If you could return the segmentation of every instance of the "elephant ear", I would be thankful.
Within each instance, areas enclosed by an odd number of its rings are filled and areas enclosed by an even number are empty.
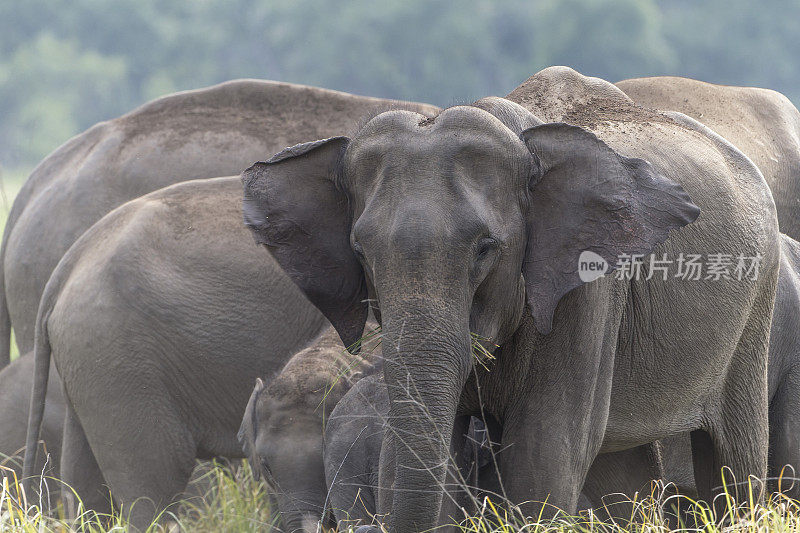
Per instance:
[[[289,277],[322,312],[335,328],[345,345],[351,347],[361,337],[368,313],[366,284],[361,266],[350,246],[351,213],[347,196],[336,185],[343,155],[349,142],[347,137],[335,137],[302,144],[285,149],[266,162],[257,163],[242,173],[244,189],[243,209],[245,222],[253,233],[257,242],[265,245]]]
[[[650,253],[655,246],[665,241],[669,232],[693,222],[699,215],[699,209],[679,184],[657,173],[651,164],[641,159],[627,158],[619,154],[587,130],[563,123],[548,123],[525,130],[520,136],[534,156],[536,170],[529,183],[531,200],[528,223],[527,247],[523,267],[528,304],[538,330],[544,334],[550,333],[556,305],[564,295],[583,283],[578,272],[579,258],[582,252],[591,251],[603,258],[613,271],[622,255]]]
[[[260,394],[264,390],[265,386],[264,382],[259,378],[257,378],[255,387],[248,401],[240,428],[237,434],[237,440],[242,446],[243,453],[250,463],[255,477],[258,479],[260,472],[260,465],[255,453],[255,443],[257,427],[256,412],[255,405]]]

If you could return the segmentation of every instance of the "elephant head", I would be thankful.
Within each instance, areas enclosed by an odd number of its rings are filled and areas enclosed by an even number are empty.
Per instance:
[[[376,116],[351,137],[337,137],[294,146],[244,171],[244,218],[258,242],[265,245],[297,285],[330,320],[347,346],[360,336],[370,303],[382,320],[384,371],[390,397],[389,432],[403,444],[397,446],[394,488],[390,531],[420,531],[434,526],[442,502],[441,485],[458,402],[473,364],[471,332],[501,345],[517,330],[526,307],[542,335],[552,330],[555,307],[565,294],[581,284],[577,260],[583,251],[591,250],[613,265],[620,254],[647,253],[666,239],[669,231],[692,222],[700,212],[679,185],[659,175],[647,161],[621,156],[589,131],[563,123],[541,123],[525,110],[501,99],[489,99],[472,106],[453,106],[433,118],[406,111],[389,111]]]
[[[327,490],[324,473],[323,456],[323,421],[347,389],[343,384],[331,385],[326,379],[316,379],[313,375],[306,381],[275,379],[268,386],[258,379],[245,411],[238,438],[256,477],[264,476],[274,492],[273,502],[279,511],[284,531],[298,533],[315,533],[318,529],[318,524],[323,517]],[[329,397],[322,401],[319,396],[327,391]]]

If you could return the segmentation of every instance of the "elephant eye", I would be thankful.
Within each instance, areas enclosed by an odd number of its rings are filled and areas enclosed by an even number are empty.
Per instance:
[[[498,244],[497,240],[490,237],[485,237],[480,240],[477,245],[476,250],[476,256],[477,260],[481,260],[488,256],[491,252],[497,248]]]

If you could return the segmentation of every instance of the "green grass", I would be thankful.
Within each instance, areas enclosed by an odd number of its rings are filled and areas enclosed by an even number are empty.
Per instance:
[[[273,529],[277,521],[271,511],[268,489],[263,482],[255,479],[249,467],[245,461],[241,466],[234,468],[215,463],[200,477],[193,481],[194,487],[188,492],[197,494],[165,510],[157,521],[148,528],[147,533],[174,531],[201,532],[261,532]],[[104,515],[80,509],[76,520],[64,519],[64,510],[60,503],[49,509],[47,503],[32,502],[14,478],[7,478],[0,492],[0,533],[66,533],[76,531],[92,533],[118,532],[129,531],[125,511]],[[58,485],[57,479],[47,479],[48,484]]]
[[[628,500],[631,515],[621,519],[603,521],[595,514],[585,512],[573,517],[559,511],[552,519],[523,517],[513,511],[507,511],[488,498],[478,502],[479,511],[476,515],[463,519],[457,528],[464,533],[596,533],[657,533],[671,531],[696,531],[706,533],[734,533],[799,532],[800,528],[800,506],[782,495],[774,495],[763,505],[755,502],[753,492],[746,487],[740,502],[731,493],[719,496],[724,505],[719,516],[704,503],[680,497],[681,504],[689,513],[691,525],[675,521],[673,512],[679,501],[669,488],[654,483],[650,493]],[[148,528],[147,533],[180,531],[195,532],[249,532],[277,530],[278,520],[271,512],[267,486],[253,477],[252,472],[246,462],[235,468],[213,464],[199,481],[204,496],[195,496],[168,509]],[[19,495],[22,489],[12,480],[0,489],[0,533],[67,533],[81,531],[92,533],[119,532],[130,531],[124,514],[101,515],[82,511],[76,520],[65,520],[60,505],[44,514],[40,506]]]

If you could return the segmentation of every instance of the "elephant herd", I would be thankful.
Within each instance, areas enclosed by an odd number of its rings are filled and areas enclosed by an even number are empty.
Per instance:
[[[3,236],[0,267],[0,463],[26,478],[28,492],[41,473],[61,479],[66,512],[75,515],[78,503],[102,513],[120,507],[143,530],[161,510],[182,498],[198,459],[243,458],[268,481],[285,531],[317,531],[319,522],[404,533],[457,523],[485,496],[514,505],[526,517],[601,506],[607,493],[633,494],[657,477],[677,483],[679,490],[712,501],[726,480],[759,479],[764,493],[787,465],[800,467],[800,179],[800,113],[783,95],[763,89],[719,86],[682,78],[639,78],[612,84],[562,66],[538,72],[509,94],[445,109],[282,83],[242,80],[164,97],[72,138],[38,165],[14,201]],[[9,363],[11,327],[22,356]],[[586,278],[587,256],[601,272]]]

